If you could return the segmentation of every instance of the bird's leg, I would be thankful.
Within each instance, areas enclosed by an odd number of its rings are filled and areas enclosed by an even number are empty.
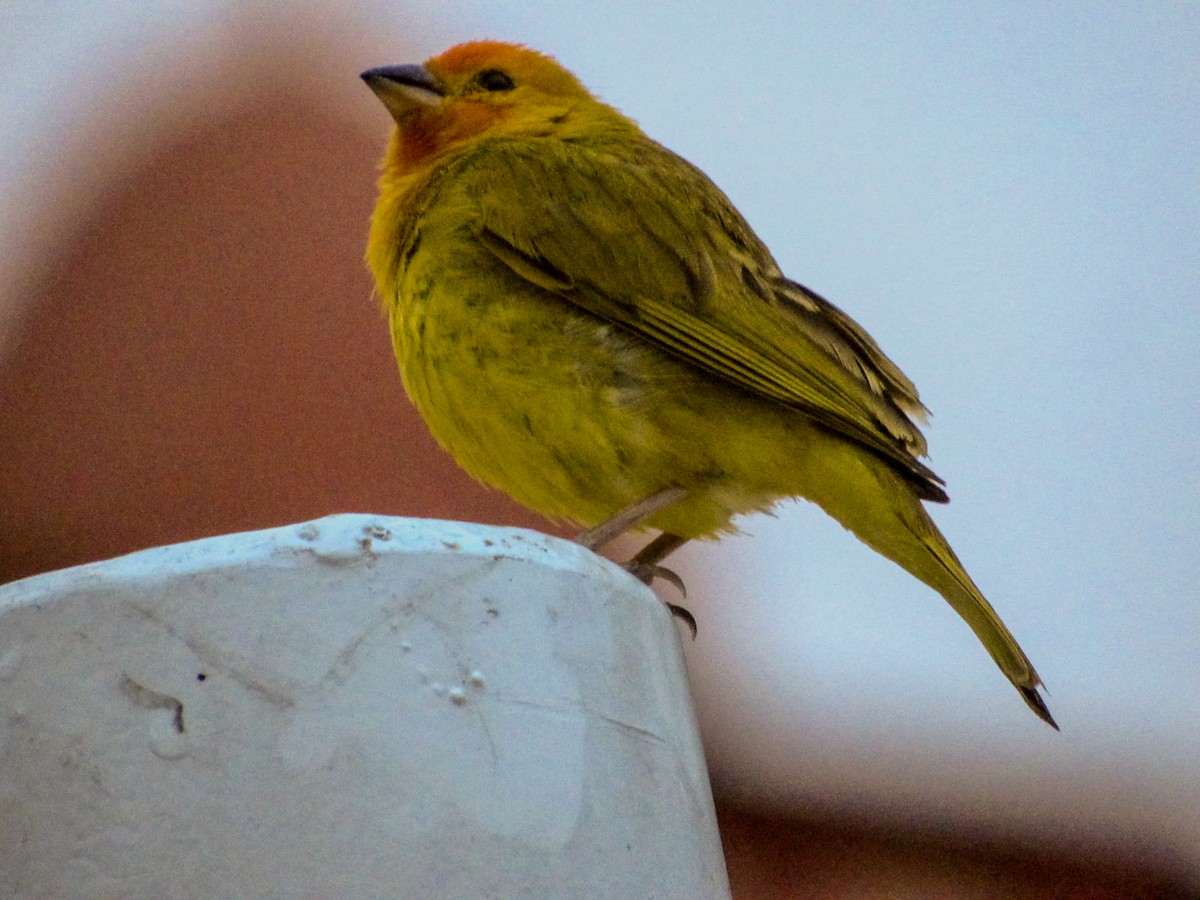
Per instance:
[[[688,492],[679,487],[668,487],[637,501],[598,525],[579,534],[575,539],[577,543],[593,551],[646,521],[655,514],[684,498]],[[687,539],[674,534],[664,532],[650,542],[626,564],[625,569],[648,586],[657,576],[674,585],[686,599],[686,587],[678,574],[660,565],[661,561],[685,543]],[[686,608],[663,601],[668,609],[687,624],[694,638],[697,632],[696,620]]]
[[[689,539],[670,533],[664,532],[650,542],[626,564],[624,568],[648,586],[656,578],[661,578],[677,588],[685,600],[687,594],[686,587],[683,581],[677,573],[660,565],[661,561],[684,544]],[[694,640],[697,634],[697,625],[694,616],[683,606],[663,601],[670,612],[688,625]]]
[[[681,487],[666,487],[638,501],[623,509],[607,520],[577,535],[574,540],[586,548],[594,551],[629,530],[636,527],[658,512],[681,500],[688,493]],[[671,547],[652,561],[661,559],[677,547]]]

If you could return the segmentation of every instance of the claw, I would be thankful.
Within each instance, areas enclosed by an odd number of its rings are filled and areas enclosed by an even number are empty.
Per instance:
[[[682,620],[688,626],[693,640],[697,639],[698,630],[696,620],[689,610],[679,605],[670,603],[666,603],[668,610],[676,617]]]
[[[636,557],[626,565],[626,570],[648,586],[657,578],[661,579],[669,583],[679,591],[684,600],[687,595],[686,586],[682,579],[676,572],[658,564],[640,561]],[[698,633],[697,623],[694,616],[684,606],[663,601],[672,615],[682,620],[688,626],[694,641]]]
[[[645,584],[650,585],[656,579],[664,580],[679,591],[684,600],[687,596],[686,586],[681,577],[675,572],[657,564],[641,563],[635,559],[626,566],[627,571]]]

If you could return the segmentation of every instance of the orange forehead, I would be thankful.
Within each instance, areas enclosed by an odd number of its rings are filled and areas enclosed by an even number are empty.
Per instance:
[[[552,62],[550,58],[520,45],[488,40],[481,40],[459,44],[428,60],[427,64],[432,65],[437,69],[448,74],[457,74],[473,71],[485,66],[516,62],[525,59],[539,59],[546,62]]]
[[[587,93],[576,77],[551,57],[521,45],[489,40],[482,40],[457,45],[428,60],[424,66],[437,76],[451,81],[490,68],[502,69],[525,83],[535,85],[544,91],[559,96],[579,95]]]

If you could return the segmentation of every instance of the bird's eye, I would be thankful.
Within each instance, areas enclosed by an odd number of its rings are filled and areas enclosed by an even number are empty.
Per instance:
[[[476,79],[477,83],[484,89],[490,92],[498,92],[512,90],[515,86],[511,77],[503,71],[498,69],[488,69],[479,73]]]

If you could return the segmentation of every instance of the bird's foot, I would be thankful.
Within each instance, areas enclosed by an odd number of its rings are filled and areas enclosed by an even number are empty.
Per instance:
[[[628,572],[648,586],[656,579],[664,580],[680,592],[682,599],[686,599],[687,593],[686,585],[676,572],[656,563],[642,560],[640,554],[624,566]],[[694,640],[697,636],[698,630],[695,617],[683,606],[665,601],[662,601],[674,617],[679,618],[688,626]]]
[[[667,582],[678,590],[685,600],[687,593],[686,586],[681,577],[674,571],[655,563],[648,563],[640,561],[635,557],[625,567],[627,571],[640,581],[649,586],[656,578]]]

